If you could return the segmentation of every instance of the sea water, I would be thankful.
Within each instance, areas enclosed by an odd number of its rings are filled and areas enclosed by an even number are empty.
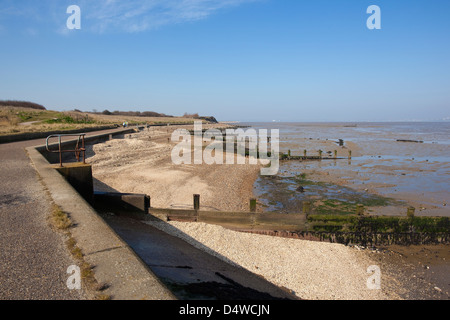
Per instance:
[[[392,197],[407,204],[410,198],[419,199],[422,204],[432,206],[439,215],[450,215],[447,203],[450,197],[450,122],[408,122],[396,123],[392,122],[376,123],[289,123],[272,122],[268,123],[241,123],[256,129],[280,129],[280,152],[287,153],[289,149],[292,155],[303,155],[303,150],[308,150],[308,155],[317,155],[317,150],[322,149],[325,156],[332,155],[338,147],[339,138],[344,141],[344,146],[350,142],[358,149],[357,155],[349,159],[314,161],[281,161],[278,175],[270,177],[259,177],[255,183],[255,193],[266,211],[290,212],[300,210],[303,200],[332,199],[355,202],[371,196]],[[304,192],[297,192],[299,175],[308,170],[341,174],[337,180],[345,180],[345,183],[312,184],[304,187]],[[374,186],[374,194],[368,194],[363,187],[367,184]],[[409,140],[412,142],[403,142],[398,140]],[[323,150],[324,142],[328,148]]]

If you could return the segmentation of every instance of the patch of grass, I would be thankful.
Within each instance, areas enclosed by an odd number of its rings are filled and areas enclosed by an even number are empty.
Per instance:
[[[95,122],[87,117],[75,118],[69,115],[61,114],[56,118],[48,119],[44,121],[45,123],[50,124],[60,123],[67,124],[94,124]]]
[[[56,111],[48,111],[28,110],[23,110],[15,113],[15,114],[20,120],[20,122],[39,121],[43,121],[57,117],[61,114],[60,113]]]
[[[69,229],[72,225],[72,223],[67,214],[62,211],[58,206],[54,205],[53,205],[50,218],[51,220],[51,224],[56,228],[60,230],[65,230]]]
[[[93,292],[96,300],[109,300],[111,297],[100,292],[108,287],[106,284],[99,284],[95,278],[93,267],[89,263],[84,260],[84,255],[81,249],[77,245],[76,241],[71,234],[70,229],[73,225],[73,224],[70,218],[60,207],[53,203],[50,219],[50,224],[56,229],[64,232],[67,237],[66,246],[74,259],[77,260],[80,265],[81,278],[86,288]]]
[[[82,260],[83,258],[83,254],[81,249],[76,245],[76,240],[75,242],[74,238],[70,237],[66,242],[66,244],[71,254],[74,258],[78,260]]]
[[[325,186],[329,185],[328,183],[317,181],[313,181],[306,178],[306,174],[304,173],[300,173],[302,174],[297,175],[293,178],[294,180],[298,185],[305,186],[315,185],[320,186]]]
[[[314,205],[314,212],[318,213],[319,214],[337,214],[341,215],[354,214],[356,213],[357,204],[355,203],[338,200],[332,200],[327,200],[321,201]]]
[[[375,195],[373,195],[367,198],[362,198],[359,203],[367,207],[386,206],[393,204],[394,200],[390,198],[383,197]]]

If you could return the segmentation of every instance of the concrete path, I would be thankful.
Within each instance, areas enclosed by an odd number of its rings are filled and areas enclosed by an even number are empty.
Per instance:
[[[31,146],[41,145],[45,143],[45,139],[34,140],[3,144],[0,144],[0,263],[0,299],[25,300],[56,299],[60,300],[69,299],[84,299],[88,298],[87,294],[81,290],[69,290],[65,284],[70,275],[66,273],[69,266],[76,264],[68,253],[62,235],[52,230],[46,220],[50,213],[50,200],[41,182],[26,153],[25,148]],[[86,135],[93,135],[101,132],[93,132]],[[118,130],[101,131],[107,133]]]
[[[66,272],[69,266],[76,264],[69,255],[61,235],[52,230],[46,220],[50,213],[50,202],[43,185],[39,180],[36,172],[32,166],[24,148],[43,142],[34,140],[0,145],[0,231],[0,299],[24,300],[29,299],[86,299],[85,293],[77,290],[69,290],[65,284],[69,276]]]

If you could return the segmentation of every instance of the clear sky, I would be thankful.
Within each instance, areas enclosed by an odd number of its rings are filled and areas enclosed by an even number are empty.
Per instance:
[[[45,105],[48,109],[61,110],[80,109],[84,111],[123,110],[155,111],[179,116],[186,112],[217,116],[217,120],[264,121],[358,121],[441,120],[450,116],[450,1],[446,0],[227,0],[134,0],[130,1],[108,0],[0,0],[0,99],[27,100]],[[66,12],[69,5],[78,5],[81,10],[81,30],[67,30],[66,22],[70,15]],[[365,24],[370,15],[366,11],[371,4],[381,8],[381,30],[369,30]]]

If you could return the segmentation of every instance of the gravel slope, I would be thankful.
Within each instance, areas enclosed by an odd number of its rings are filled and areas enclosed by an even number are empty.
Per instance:
[[[195,246],[228,262],[239,265],[254,273],[258,274],[276,285],[285,287],[291,290],[299,297],[303,299],[320,300],[360,300],[399,299],[387,286],[383,286],[383,283],[392,283],[393,279],[385,275],[381,274],[381,290],[371,290],[367,288],[367,279],[372,275],[367,273],[367,268],[374,264],[365,253],[357,249],[337,244],[283,238],[232,231],[219,226],[202,223],[164,222],[145,222],[159,229],[181,238]]]

